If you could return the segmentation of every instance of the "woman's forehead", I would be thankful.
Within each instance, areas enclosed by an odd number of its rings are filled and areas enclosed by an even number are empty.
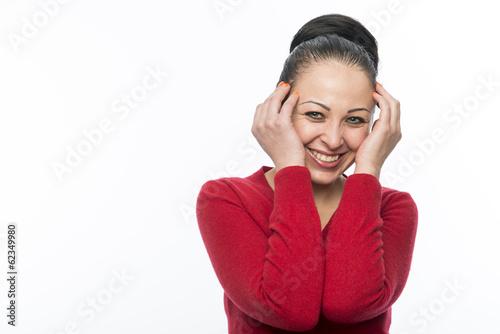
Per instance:
[[[299,91],[301,101],[311,100],[319,102],[328,106],[332,104],[336,104],[343,103],[350,104],[354,101],[358,103],[372,103],[373,98],[371,94],[373,90],[370,79],[362,70],[356,67],[350,67],[340,64],[328,64],[322,63],[310,67],[307,71],[303,72],[301,76],[294,83],[293,89]]]

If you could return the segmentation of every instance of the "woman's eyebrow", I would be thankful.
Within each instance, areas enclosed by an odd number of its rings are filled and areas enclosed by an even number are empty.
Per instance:
[[[358,111],[363,110],[364,110],[368,112],[369,114],[370,112],[368,109],[364,108],[354,108],[356,109],[351,109],[346,112],[349,113]]]
[[[299,104],[300,105],[301,105],[305,103],[313,103],[318,105],[322,107],[328,111],[332,110],[331,109],[323,104],[315,101],[306,101]]]
[[[299,104],[300,105],[304,104],[305,103],[312,103],[316,104],[320,106],[328,111],[331,111],[331,109],[325,105],[319,102],[310,100],[312,101],[306,101]],[[364,108],[354,108],[356,109],[351,109],[346,112],[349,113],[358,111],[363,110],[364,110],[370,113],[370,111],[368,109]]]

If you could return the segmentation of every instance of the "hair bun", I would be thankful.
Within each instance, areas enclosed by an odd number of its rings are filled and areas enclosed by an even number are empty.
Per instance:
[[[376,68],[378,67],[378,49],[376,40],[372,34],[358,21],[350,17],[339,14],[327,14],[315,18],[306,23],[295,35],[291,43],[290,49],[290,53],[301,43],[319,36],[335,34],[339,36],[355,43],[363,47],[369,56]]]

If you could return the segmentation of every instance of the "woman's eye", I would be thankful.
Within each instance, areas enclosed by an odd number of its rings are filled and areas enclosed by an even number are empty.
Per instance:
[[[319,112],[306,112],[305,114],[311,118],[316,119],[322,119],[323,117],[323,115]]]
[[[359,117],[350,117],[346,120],[350,123],[353,124],[359,124],[366,123],[366,122],[363,118]]]

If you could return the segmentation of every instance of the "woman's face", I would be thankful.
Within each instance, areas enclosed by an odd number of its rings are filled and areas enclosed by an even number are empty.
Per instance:
[[[313,183],[326,185],[332,183],[346,170],[354,163],[357,151],[364,139],[368,136],[372,122],[375,101],[372,96],[373,88],[371,82],[365,72],[357,67],[351,67],[335,62],[320,62],[310,65],[293,84],[292,91],[299,91],[299,98],[292,116],[292,122],[305,148],[305,166],[309,169]]]

